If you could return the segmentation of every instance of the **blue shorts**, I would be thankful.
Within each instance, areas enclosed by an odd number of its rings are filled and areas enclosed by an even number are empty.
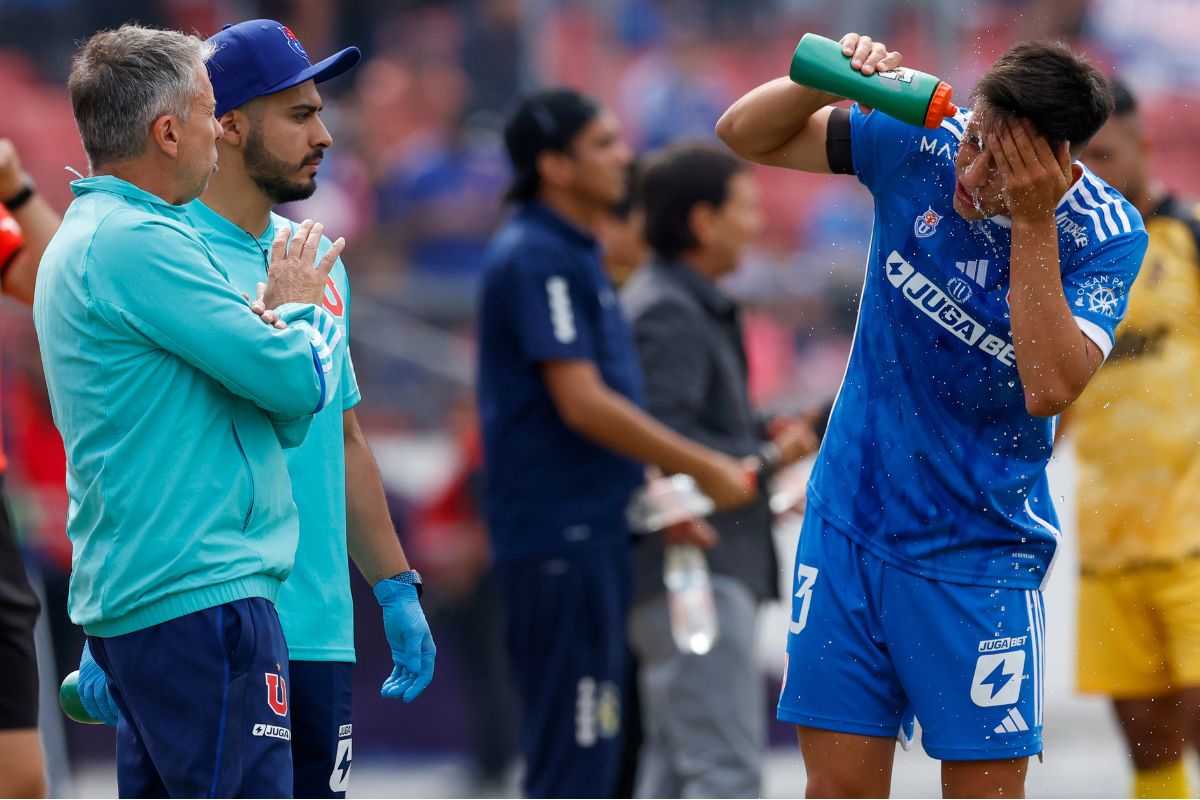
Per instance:
[[[287,648],[274,604],[260,597],[223,604],[117,637],[89,637],[92,654],[109,679],[110,690],[121,714],[117,734],[117,782],[120,797],[291,797],[293,791]]]
[[[811,510],[805,517],[797,554],[784,681],[778,707],[778,719],[802,726],[870,736],[911,738],[913,714],[921,723],[923,748],[932,757],[944,760],[989,760],[1021,757],[1041,753],[1044,670],[1044,611],[1040,591],[954,584],[915,576],[868,553]]]
[[[348,789],[352,759],[352,662],[290,661],[294,797],[299,798],[344,798]]]
[[[623,541],[614,546],[595,547],[569,555],[509,563],[496,573],[506,598],[508,649],[523,710],[521,738],[526,764],[524,794],[528,797],[612,797],[617,782],[621,758],[621,713],[628,660],[625,628],[630,586],[630,552]]]

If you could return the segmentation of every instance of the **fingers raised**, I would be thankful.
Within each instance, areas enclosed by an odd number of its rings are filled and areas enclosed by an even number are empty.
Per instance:
[[[321,259],[317,266],[318,271],[322,273],[323,276],[328,277],[335,263],[345,247],[345,238],[339,237]]]
[[[287,250],[287,255],[295,257],[301,257],[303,249],[315,224],[311,219],[306,219],[295,229]]]
[[[276,263],[286,256],[288,239],[290,232],[288,228],[281,226],[276,231],[270,250],[270,263]]]

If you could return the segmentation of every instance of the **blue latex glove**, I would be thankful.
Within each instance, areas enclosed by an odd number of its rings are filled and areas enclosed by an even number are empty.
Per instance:
[[[406,702],[412,702],[429,685],[433,677],[436,649],[414,585],[384,579],[375,585],[374,592],[383,610],[385,632],[392,654],[394,669],[382,685],[381,696],[388,698],[401,698]]]
[[[85,641],[81,657],[77,687],[82,705],[91,716],[107,725],[116,725],[118,721],[118,711],[109,689],[106,674],[91,655],[89,644]]]

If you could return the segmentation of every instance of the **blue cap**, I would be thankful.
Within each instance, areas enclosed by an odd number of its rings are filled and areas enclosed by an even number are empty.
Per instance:
[[[362,57],[358,47],[348,47],[314,65],[299,41],[288,27],[274,20],[257,19],[226,26],[206,41],[218,47],[206,66],[215,93],[217,117],[258,97],[282,91],[310,80],[319,83],[337,76],[353,68]]]

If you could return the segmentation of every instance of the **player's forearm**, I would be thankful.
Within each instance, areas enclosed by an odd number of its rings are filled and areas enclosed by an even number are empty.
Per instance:
[[[716,452],[689,440],[659,422],[621,395],[605,387],[599,387],[570,404],[571,410],[560,409],[565,423],[577,433],[593,442],[634,460],[659,467],[669,473],[679,472],[700,476],[711,470],[714,459],[721,457]]]
[[[1097,365],[1093,365],[1086,337],[1074,319],[1064,292],[1059,266],[1058,245],[1054,221],[1051,217],[1034,223],[1014,220],[1012,232],[1012,252],[1009,300],[1015,356],[1028,411],[1035,416],[1054,416],[1070,406],[1086,386]]]
[[[25,245],[3,277],[1,287],[4,293],[26,304],[32,304],[35,284],[38,267],[46,247],[61,223],[61,219],[39,194],[34,194],[27,202],[11,214],[21,227]]]
[[[345,442],[347,535],[347,546],[349,554],[367,581],[373,586],[380,581],[405,571],[410,568],[391,521],[377,465],[369,448],[355,422],[352,430],[348,429]]]
[[[775,151],[790,141],[803,129],[818,110],[839,100],[837,96],[815,90],[792,82],[789,78],[782,77],[757,87],[735,102],[717,122],[716,134],[735,153],[750,160]]]

